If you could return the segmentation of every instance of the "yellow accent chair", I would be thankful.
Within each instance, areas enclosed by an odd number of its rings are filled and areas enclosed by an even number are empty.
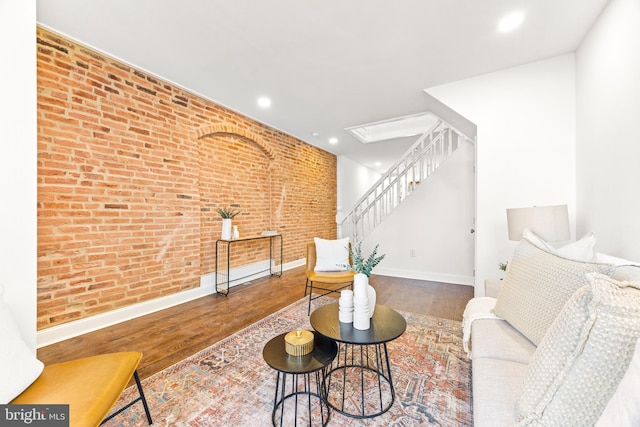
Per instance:
[[[9,403],[14,404],[69,404],[70,427],[96,427],[100,425],[139,401],[143,404],[148,423],[152,424],[151,416],[136,369],[142,357],[142,353],[136,352],[120,352],[84,358],[56,364],[45,366],[39,377],[24,391]],[[139,392],[138,397],[109,416],[110,411],[133,376]]]
[[[353,279],[355,272],[350,270],[330,271],[326,271],[316,272],[314,269],[316,265],[316,246],[314,242],[307,245],[306,260],[306,283],[304,296],[307,296],[307,290],[309,290],[308,314],[310,314],[311,301],[327,295],[331,293],[337,293],[344,289],[351,287],[353,283]],[[326,285],[336,285],[343,284],[343,286],[330,288],[326,287],[313,286],[317,282]],[[313,295],[314,290],[324,292],[319,295]]]

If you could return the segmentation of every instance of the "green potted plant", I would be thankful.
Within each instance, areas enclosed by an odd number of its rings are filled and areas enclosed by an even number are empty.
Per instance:
[[[506,272],[508,266],[508,262],[502,262],[504,263],[499,263],[498,268],[499,266],[499,269],[505,272]]]
[[[385,254],[376,257],[379,244],[376,244],[371,254],[365,258],[362,253],[361,241],[355,245],[355,248],[349,247],[349,255],[351,264],[347,266],[348,269],[367,276],[370,277],[373,269],[376,266],[385,258]]]
[[[223,219],[232,219],[236,217],[241,211],[232,207],[219,207],[218,206],[217,211]]]
[[[238,209],[231,207],[218,207],[217,210],[222,219],[222,228],[221,239],[226,240],[230,240],[232,237],[232,221],[241,211]]]

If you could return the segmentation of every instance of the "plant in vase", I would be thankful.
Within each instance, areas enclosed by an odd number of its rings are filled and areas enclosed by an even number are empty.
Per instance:
[[[505,263],[499,263],[499,265],[498,266],[501,271],[506,272],[506,271],[508,267],[508,262],[503,262]],[[502,279],[503,278],[499,279],[502,280]]]
[[[365,293],[368,299],[368,309],[369,317],[373,317],[376,301],[376,294],[375,289],[367,282],[370,276],[374,267],[378,265],[384,258],[386,254],[377,255],[379,244],[376,245],[371,253],[367,256],[363,256],[362,252],[361,241],[353,247],[349,247],[350,264],[346,266],[349,270],[356,272],[353,285],[354,289],[354,298],[359,294]]]
[[[376,257],[379,244],[377,244],[370,255],[365,258],[362,254],[361,241],[355,245],[355,248],[349,247],[349,253],[351,264],[346,266],[350,270],[360,274],[363,274],[370,278],[373,268],[379,264],[384,258],[385,254]]]
[[[232,221],[241,211],[232,207],[227,208],[225,207],[220,207],[216,209],[222,219],[222,232],[221,239],[226,240],[230,240],[232,236]]]

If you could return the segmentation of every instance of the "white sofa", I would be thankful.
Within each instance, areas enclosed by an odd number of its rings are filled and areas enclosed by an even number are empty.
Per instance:
[[[515,408],[517,399],[520,394],[529,362],[536,349],[535,345],[503,319],[476,319],[471,326],[473,405],[474,426],[513,426],[517,423]],[[485,290],[487,298],[497,298],[499,285],[503,282],[499,280],[485,281]]]
[[[637,402],[640,388],[640,265],[592,252],[596,237],[590,236],[564,248],[555,249],[531,233],[526,233],[509,264],[504,280],[486,280],[485,285],[486,297],[471,299],[465,311],[465,338],[472,364],[474,426],[478,427],[562,425],[640,426],[640,406]]]

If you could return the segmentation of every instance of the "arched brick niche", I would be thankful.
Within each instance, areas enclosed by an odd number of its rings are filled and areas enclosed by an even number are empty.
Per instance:
[[[233,221],[242,236],[257,235],[270,227],[272,207],[271,166],[274,156],[270,147],[256,134],[248,130],[229,125],[213,125],[198,131],[199,149],[199,186],[201,209],[201,274],[215,273],[215,242],[221,235],[221,219],[216,209],[221,206],[234,206],[242,211]],[[235,249],[231,261],[232,267],[238,267],[269,259],[264,241],[246,243]]]
[[[229,135],[244,139],[254,144],[262,150],[268,159],[273,160],[275,157],[273,151],[269,145],[265,143],[263,138],[260,138],[257,134],[246,129],[236,126],[221,124],[216,124],[207,126],[197,131],[197,139],[219,135]]]

